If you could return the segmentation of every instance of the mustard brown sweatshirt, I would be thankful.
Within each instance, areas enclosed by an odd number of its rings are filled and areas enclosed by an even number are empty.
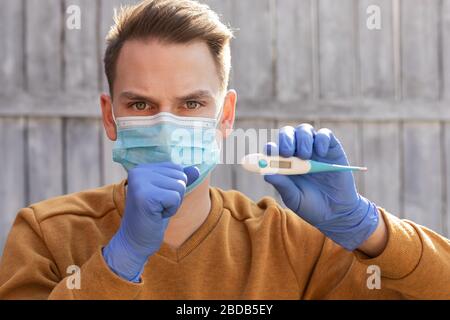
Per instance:
[[[163,242],[159,251],[150,257],[142,276],[142,282],[135,284],[122,279],[110,270],[102,257],[101,250],[118,230],[124,209],[126,179],[120,183],[47,200],[33,205],[20,211],[10,232],[0,265],[0,299],[403,299],[408,298],[431,299],[450,299],[450,241],[425,227],[398,218],[379,208],[388,228],[389,239],[385,251],[377,258],[370,258],[358,251],[349,252],[337,245],[291,211],[281,207],[272,199],[266,196],[256,204],[238,191],[224,191],[217,188],[210,188],[212,207],[206,220],[182,246],[175,250]],[[373,283],[373,264],[381,271],[381,288],[369,289],[368,282]],[[70,287],[74,276],[72,266],[79,266],[80,289]]]

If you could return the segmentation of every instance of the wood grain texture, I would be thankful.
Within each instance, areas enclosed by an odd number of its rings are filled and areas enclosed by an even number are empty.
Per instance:
[[[375,98],[391,99],[395,97],[395,75],[393,39],[393,25],[392,0],[358,0],[358,7],[359,17],[358,21],[359,49],[360,81],[361,93],[364,97]],[[367,26],[367,21],[370,16],[366,13],[369,6],[377,6],[380,8],[381,30],[370,30]]]
[[[98,120],[90,119],[78,119],[74,118],[66,121],[65,136],[66,160],[65,174],[67,181],[67,192],[71,193],[87,189],[98,187],[101,183],[101,152],[100,131],[102,129]]]
[[[71,29],[65,28],[64,57],[65,70],[64,77],[64,89],[69,92],[90,90],[94,91],[98,89],[99,83],[99,65],[98,52],[99,48],[97,28],[98,0],[64,0],[65,13],[69,6],[78,6],[81,11],[81,29]],[[65,16],[66,20],[69,16],[66,12]]]
[[[24,32],[23,27],[23,1],[18,1],[0,0],[0,39],[2,39],[0,42],[0,94],[14,94],[15,90],[20,90],[24,88],[24,67],[23,40],[22,42]]]
[[[26,195],[26,191],[25,150],[25,136],[26,124],[24,118],[0,118],[0,151],[0,161],[2,165],[0,167],[0,177],[2,182],[0,185],[0,256],[1,256],[5,242],[11,226],[19,209],[25,206],[27,202]]]
[[[64,194],[64,190],[63,153],[63,123],[61,119],[55,118],[44,118],[40,119],[30,119],[28,123],[28,147],[27,168],[29,176],[29,202],[33,203]]]
[[[415,0],[401,1],[401,3],[402,59],[403,97],[405,98],[429,100],[438,100],[440,95],[439,58],[439,47],[438,43],[439,39],[439,0],[431,0],[427,1]]]
[[[400,217],[401,211],[400,201],[401,195],[401,166],[400,133],[399,124],[395,122],[363,122],[362,139],[362,164],[368,168],[368,171],[364,173],[364,196],[375,203],[379,206],[385,208],[391,213]]]
[[[320,0],[318,5],[319,23],[319,50],[320,72],[320,97],[325,98],[342,98],[354,95],[356,92],[355,38],[354,21],[355,14],[353,0]]]
[[[442,163],[441,134],[439,123],[429,123],[411,122],[404,125],[403,139],[404,143],[404,161],[403,165],[404,187],[404,217],[439,232],[443,232],[442,217],[443,212],[442,197],[442,177],[441,173]]]
[[[442,17],[442,22],[440,32],[442,32],[442,54],[441,52],[442,60],[442,70],[440,70],[441,74],[443,92],[442,94],[444,99],[449,100],[450,98],[450,0],[442,0],[442,7],[441,11]]]
[[[27,81],[29,91],[33,93],[39,93],[58,90],[62,88],[63,73],[62,56],[62,46],[63,24],[62,13],[63,7],[61,2],[52,0],[26,0],[26,31]]]
[[[276,82],[276,91],[278,99],[284,101],[290,101],[298,99],[307,100],[312,98],[313,92],[313,77],[312,22],[312,2],[309,0],[284,0],[277,2],[276,10]]]

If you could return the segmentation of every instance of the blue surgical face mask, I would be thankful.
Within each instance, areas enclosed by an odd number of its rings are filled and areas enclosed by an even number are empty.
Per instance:
[[[196,166],[200,172],[199,178],[187,188],[186,194],[190,192],[202,183],[219,162],[220,156],[220,148],[216,139],[217,129],[221,113],[217,119],[196,117],[184,117],[176,116],[170,113],[162,112],[154,116],[124,117],[115,119],[117,130],[117,138],[113,150],[113,160],[121,164],[127,171],[141,164],[165,162],[173,162],[184,167]]]

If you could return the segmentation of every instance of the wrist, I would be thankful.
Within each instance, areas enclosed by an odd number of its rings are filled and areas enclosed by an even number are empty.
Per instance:
[[[129,281],[138,282],[146,264],[148,257],[139,253],[132,249],[130,245],[119,228],[119,230],[110,241],[107,246],[104,247],[103,251],[103,256],[106,262],[112,271],[121,277]]]
[[[388,233],[386,225],[384,219],[378,209],[377,212],[379,217],[379,221],[378,225],[376,229],[373,233],[358,249],[360,251],[372,258],[379,256],[383,252],[387,245],[388,239]]]

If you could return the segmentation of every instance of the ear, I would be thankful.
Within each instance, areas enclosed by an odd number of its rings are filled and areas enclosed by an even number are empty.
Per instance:
[[[222,118],[220,122],[220,130],[224,139],[230,136],[233,130],[235,119],[235,115],[237,99],[237,92],[234,90],[229,90],[226,95],[224,101]]]
[[[106,134],[110,140],[115,141],[117,138],[116,125],[113,118],[112,114],[113,110],[112,100],[110,96],[106,94],[102,94],[100,98],[102,113],[102,119]]]

